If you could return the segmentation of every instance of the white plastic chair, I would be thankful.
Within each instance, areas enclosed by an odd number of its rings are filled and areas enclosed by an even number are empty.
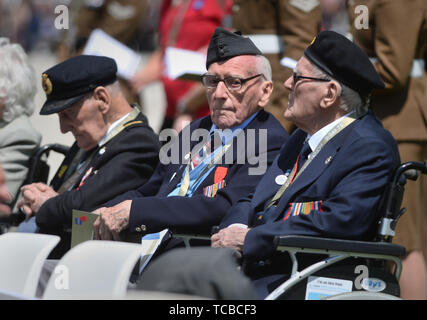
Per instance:
[[[66,253],[58,263],[48,282],[45,290],[42,299],[69,299],[78,298],[110,299],[121,298],[126,295],[127,288],[132,271],[141,256],[143,249],[140,244],[111,241],[92,240],[84,242],[76,246]]]
[[[1,259],[0,266],[0,289],[16,293],[30,298],[35,296],[36,291],[39,278],[44,262],[51,251],[56,246],[60,239],[58,236],[41,234],[9,232],[0,236],[0,255]]]

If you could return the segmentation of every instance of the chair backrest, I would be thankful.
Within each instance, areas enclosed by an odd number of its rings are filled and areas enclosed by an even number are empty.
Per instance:
[[[49,175],[50,168],[47,161],[51,150],[60,154],[66,155],[70,147],[59,144],[48,144],[40,147],[33,153],[29,160],[29,169],[26,177],[21,186],[37,182],[47,183]],[[25,220],[25,214],[16,208],[17,203],[21,197],[21,192],[18,192],[14,199],[11,201],[10,206],[12,212],[9,216],[0,218],[0,234],[7,233],[10,226],[18,226],[21,222]]]
[[[56,246],[60,239],[58,236],[41,234],[21,233],[10,232],[0,236],[0,255],[1,259],[0,268],[0,288],[6,290],[34,298],[36,291],[38,282],[44,262],[51,251]]]
[[[69,147],[64,145],[58,144],[48,144],[44,145],[37,149],[30,159],[29,170],[24,184],[27,184],[35,182],[40,182],[47,183],[49,174],[49,166],[47,163],[47,159],[51,150],[64,155],[65,156],[69,150]]]
[[[140,244],[112,241],[91,240],[82,243],[74,247],[64,255],[57,265],[48,282],[45,290],[43,294],[43,299],[69,299],[82,297],[86,297],[120,298],[125,296],[132,271],[141,256],[143,250]]]

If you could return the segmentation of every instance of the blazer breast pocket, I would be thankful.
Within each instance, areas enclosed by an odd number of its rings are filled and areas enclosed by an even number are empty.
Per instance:
[[[226,185],[225,179],[204,188],[203,191],[204,196],[209,197],[215,197],[215,196],[218,191],[219,190],[225,187]]]

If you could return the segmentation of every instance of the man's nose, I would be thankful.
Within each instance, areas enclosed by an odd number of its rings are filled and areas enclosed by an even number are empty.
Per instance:
[[[225,99],[228,97],[228,90],[224,82],[225,81],[219,81],[216,88],[215,89],[215,97]]]
[[[294,83],[293,82],[293,78],[291,75],[284,83],[284,85],[287,89],[292,90],[293,88]]]
[[[70,124],[69,126],[68,122],[61,113],[58,113],[59,120],[61,133],[65,134],[66,133],[70,131]]]

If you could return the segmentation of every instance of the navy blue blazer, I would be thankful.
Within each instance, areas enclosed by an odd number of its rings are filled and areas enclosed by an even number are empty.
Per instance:
[[[251,260],[265,260],[274,253],[273,237],[277,235],[303,235],[320,236],[345,239],[371,240],[376,228],[376,222],[378,218],[377,209],[382,194],[395,169],[400,163],[397,145],[390,133],[384,129],[377,118],[370,112],[355,121],[330,140],[296,180],[286,190],[275,209],[265,210],[266,205],[281,186],[276,182],[276,177],[292,170],[307,134],[299,129],[294,132],[256,188],[253,194],[241,200],[230,209],[220,226],[222,228],[234,223],[243,223],[253,227],[246,235],[243,251],[244,258]],[[285,221],[283,218],[291,212]]]
[[[168,196],[181,180],[185,167],[185,162],[181,164],[159,164],[149,181],[136,190],[128,192],[103,205],[108,207],[128,199],[132,199],[129,224],[129,231],[150,233],[157,232],[165,228],[170,227],[200,228],[206,230],[215,225],[219,225],[227,210],[241,198],[253,192],[262,175],[248,175],[249,168],[257,168],[259,165],[249,160],[261,150],[257,139],[254,150],[244,153],[244,161],[238,161],[238,149],[235,144],[229,151],[233,153],[232,163],[217,165],[204,180],[191,197]],[[277,120],[269,113],[261,110],[257,115],[247,126],[243,131],[254,128],[258,133],[260,129],[267,129],[266,170],[270,166],[289,136]],[[210,117],[205,117],[190,123],[190,133],[199,128],[210,130],[212,122]],[[215,185],[219,190],[214,194],[210,195],[206,190]],[[222,183],[218,183],[218,173],[223,176]],[[179,134],[177,141],[181,144],[182,134]],[[195,141],[191,143],[191,148],[200,142]],[[227,153],[223,157],[229,159]]]

